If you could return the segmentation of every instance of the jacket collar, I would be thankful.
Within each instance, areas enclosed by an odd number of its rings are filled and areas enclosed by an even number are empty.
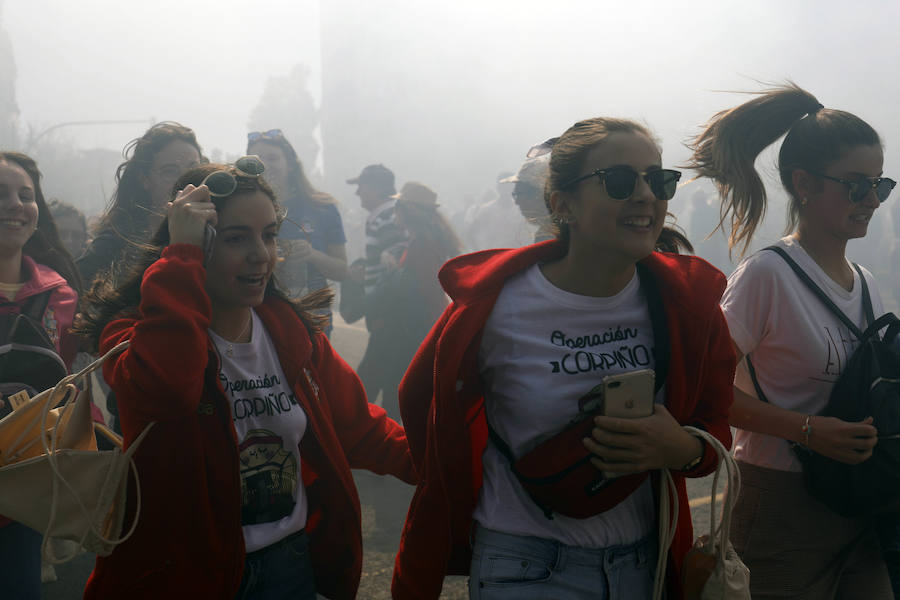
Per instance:
[[[312,340],[308,330],[289,303],[279,298],[269,297],[255,309],[263,322],[275,347],[280,362],[288,381],[295,382],[300,375],[301,368],[308,363],[312,355],[313,349]]]
[[[67,285],[66,280],[51,268],[36,262],[26,254],[22,254],[22,267],[26,274],[27,279],[23,286],[16,295],[15,301],[18,302],[51,289]]]
[[[565,247],[557,240],[550,240],[520,248],[487,250],[458,257],[447,262],[439,271],[439,279],[445,291],[455,302],[464,303],[484,295],[498,292],[508,278],[537,263],[560,258],[565,254]],[[725,288],[726,280],[722,273],[704,260],[694,256],[654,252],[641,261],[657,278],[661,292],[667,301],[684,299],[686,308],[692,308],[692,312],[718,302]]]

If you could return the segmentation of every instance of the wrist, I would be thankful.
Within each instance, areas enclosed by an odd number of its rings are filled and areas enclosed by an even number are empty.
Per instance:
[[[683,441],[679,446],[678,451],[671,454],[672,458],[668,467],[672,470],[689,470],[697,466],[702,460],[704,452],[704,443],[702,439],[682,429],[683,437]]]

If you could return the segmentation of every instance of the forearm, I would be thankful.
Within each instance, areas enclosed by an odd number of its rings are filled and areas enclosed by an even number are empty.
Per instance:
[[[323,252],[311,248],[308,260],[308,262],[318,270],[323,275],[328,279],[335,281],[343,281],[347,276],[349,271],[346,259],[335,257]]]
[[[803,442],[803,427],[807,417],[805,413],[788,410],[752,397],[735,387],[734,392],[734,401],[732,405],[729,420],[730,425],[744,430],[773,436],[794,442]]]

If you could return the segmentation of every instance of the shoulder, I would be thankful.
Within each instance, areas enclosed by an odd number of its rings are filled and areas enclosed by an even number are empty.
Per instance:
[[[670,253],[654,252],[640,263],[649,269],[659,282],[663,293],[667,297],[679,300],[684,304],[703,310],[709,304],[717,304],[726,287],[726,279],[721,271],[703,259],[695,256]]]

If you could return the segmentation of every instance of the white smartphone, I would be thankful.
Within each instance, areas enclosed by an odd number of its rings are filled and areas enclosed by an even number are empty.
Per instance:
[[[602,381],[603,391],[603,406],[602,415],[620,418],[638,418],[652,416],[654,409],[654,394],[655,374],[653,370],[643,369],[604,377]],[[615,479],[623,474],[604,471],[603,475],[606,480]]]
[[[623,418],[638,418],[651,416],[654,411],[654,398],[655,372],[650,369],[643,369],[607,376],[602,379],[603,391],[603,416]]]

